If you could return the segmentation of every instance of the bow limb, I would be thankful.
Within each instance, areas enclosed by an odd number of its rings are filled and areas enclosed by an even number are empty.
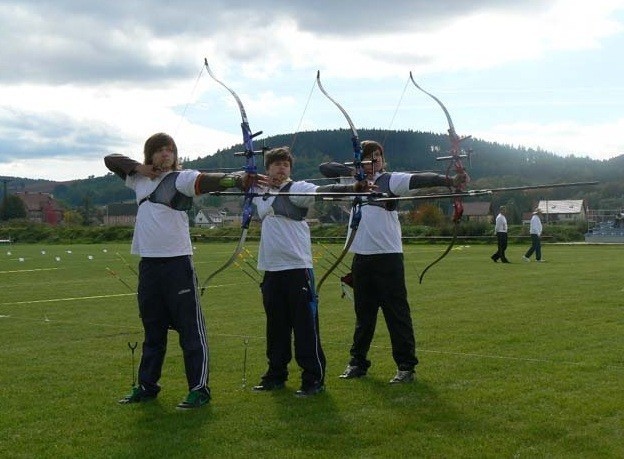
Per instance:
[[[426,94],[437,102],[444,112],[448,122],[449,126],[449,133],[457,137],[453,122],[451,118],[450,114],[442,102],[436,96],[422,88],[422,87],[418,85],[413,77],[413,74],[410,70],[410,79],[414,85],[421,91]]]
[[[241,117],[241,128],[243,137],[244,151],[243,155],[246,157],[245,172],[250,175],[257,175],[257,167],[255,157],[259,153],[254,151],[253,138],[261,134],[261,131],[252,134],[245,109],[237,93],[216,77],[210,68],[206,58],[204,63],[209,76],[228,91],[235,99],[239,109]],[[226,262],[215,271],[208,276],[201,286],[202,296],[208,284],[215,276],[223,271],[233,263],[241,252],[245,242],[253,211],[252,202],[255,195],[254,186],[247,188],[244,199],[241,226],[241,234],[236,248],[234,252]]]
[[[331,96],[328,93],[324,88],[321,82],[320,75],[320,71],[317,71],[317,76],[316,81],[319,88],[324,95],[339,109],[346,119],[352,132],[352,141],[354,157],[353,165],[356,170],[356,180],[360,181],[365,179],[365,175],[362,164],[362,149],[359,138],[359,135],[355,126],[351,118],[345,109]]]
[[[446,174],[448,178],[452,167],[456,175],[465,175],[466,172],[462,162],[462,158],[468,155],[462,155],[461,142],[470,137],[461,137],[457,135],[451,116],[447,109],[441,100],[418,85],[414,79],[411,71],[410,78],[414,86],[437,102],[445,114],[449,127],[448,132],[450,143],[450,155],[446,157],[438,158],[438,160],[449,160],[449,164]],[[451,250],[457,239],[459,223],[463,214],[463,202],[461,194],[465,192],[465,182],[454,185],[452,191],[458,195],[453,197],[453,236],[451,241],[445,251],[435,260],[424,269],[419,278],[419,282],[422,283],[425,273],[434,265],[443,259]]]
[[[355,179],[359,181],[364,180],[366,176],[362,164],[362,149],[357,130],[351,118],[345,109],[333,98],[329,95],[322,85],[320,77],[320,71],[318,71],[316,81],[318,86],[321,91],[340,111],[346,119],[352,132],[352,142],[354,158],[353,165],[356,171]],[[352,207],[350,227],[350,234],[346,241],[342,251],[336,260],[320,279],[316,288],[316,293],[318,294],[324,282],[334,270],[342,261],[348,252],[357,232],[361,218],[361,212],[362,200],[361,196],[355,196],[352,202]]]
[[[349,249],[355,237],[357,229],[357,225],[354,229],[352,222],[351,231],[347,240],[346,241],[342,251],[336,258],[335,261],[328,269],[321,278],[318,283],[316,289],[316,293],[319,293],[320,289],[324,282],[337,267],[341,264]],[[361,213],[360,216],[361,219]]]
[[[235,250],[228,260],[216,270],[207,277],[202,284],[200,290],[201,294],[203,294],[209,283],[214,277],[223,271],[231,265],[238,257],[242,251],[246,238],[248,228],[243,228],[242,233]]]

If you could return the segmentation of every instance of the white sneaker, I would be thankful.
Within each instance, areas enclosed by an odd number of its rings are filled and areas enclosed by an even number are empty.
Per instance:
[[[530,259],[525,256],[522,256],[522,260],[526,262],[530,262]]]

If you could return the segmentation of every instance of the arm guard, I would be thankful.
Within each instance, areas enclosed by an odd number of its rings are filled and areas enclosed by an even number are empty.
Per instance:
[[[356,191],[356,184],[349,185],[337,184],[332,184],[328,185],[324,185],[317,187],[316,192],[334,192],[339,193],[343,192],[345,193],[352,192]]]
[[[341,193],[358,192],[363,192],[367,187],[367,181],[362,181],[347,185],[343,184],[335,184],[325,185],[317,187],[316,192],[320,193],[324,192]],[[322,199],[322,196],[317,196],[316,200]]]
[[[430,187],[443,186],[448,187],[453,186],[453,179],[447,176],[434,173],[416,173],[411,176],[409,184],[409,188],[410,190],[418,188]]]
[[[243,188],[243,173],[233,173],[229,174],[221,173],[201,173],[197,178],[195,182],[195,191],[197,195],[208,193],[208,192],[223,191],[227,189],[235,187],[241,189]]]
[[[120,154],[113,154],[105,156],[104,160],[106,167],[121,178],[125,180],[127,176],[131,175],[135,172],[135,168],[142,163],[140,163],[132,159]]]

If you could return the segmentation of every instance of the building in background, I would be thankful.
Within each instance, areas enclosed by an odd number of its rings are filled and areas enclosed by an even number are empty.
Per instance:
[[[483,201],[484,202],[478,201],[480,202],[463,202],[463,217],[468,221],[480,222],[484,222],[488,223],[492,222],[493,216],[491,210],[491,203]]]
[[[540,200],[537,207],[541,210],[544,223],[571,222],[585,221],[587,218],[587,207],[584,200]]]
[[[134,226],[136,220],[136,216],[138,208],[136,201],[129,202],[108,204],[105,209],[105,212],[103,218],[103,222],[105,226]]]
[[[40,223],[44,223],[55,226],[62,222],[64,209],[60,202],[55,199],[50,193],[38,192],[16,192],[15,196],[22,200],[26,209],[27,216],[25,217],[30,221]]]
[[[227,213],[226,211],[221,211],[215,208],[203,208],[198,211],[195,217],[195,221],[194,222],[196,227],[206,227],[223,226],[224,222],[224,218],[226,217]]]

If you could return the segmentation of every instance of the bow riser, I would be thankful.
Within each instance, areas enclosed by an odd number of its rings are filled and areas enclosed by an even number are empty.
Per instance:
[[[254,150],[253,139],[261,134],[262,131],[253,133],[250,127],[245,109],[238,95],[224,83],[216,77],[210,68],[206,58],[204,62],[207,71],[210,77],[226,89],[235,99],[239,109],[242,121],[240,125],[243,137],[244,152],[235,154],[238,156],[244,156],[246,160],[244,171],[250,175],[256,175],[257,171],[256,156],[264,153],[264,149],[260,151]],[[256,195],[253,185],[245,191],[245,197],[243,202],[243,206],[241,226],[241,236],[234,252],[227,261],[207,278],[202,285],[201,290],[202,296],[209,281],[232,264],[236,259],[243,249],[249,227],[253,214],[252,200]]]
[[[445,174],[450,177],[451,167],[457,175],[465,175],[466,172],[461,159],[467,157],[469,160],[469,155],[462,150],[461,143],[471,136],[461,137],[457,134],[449,112],[441,100],[418,85],[414,79],[411,71],[409,76],[414,86],[437,102],[443,111],[447,120],[449,127],[448,132],[450,144],[449,156],[437,158],[437,160],[445,160],[450,161]],[[462,182],[454,185],[452,189],[453,193],[458,195],[453,196],[453,215],[452,219],[454,226],[452,239],[445,251],[435,260],[426,267],[421,274],[419,279],[421,284],[426,272],[434,265],[443,259],[450,251],[456,241],[459,223],[463,215],[463,201],[461,195],[465,191],[466,183]]]
[[[363,168],[362,157],[363,153],[357,130],[351,118],[344,108],[334,99],[327,93],[322,84],[320,78],[320,71],[318,71],[316,81],[317,85],[321,91],[341,112],[349,124],[352,134],[351,138],[354,156],[353,165],[355,169],[355,180],[360,181],[367,179]],[[336,267],[340,264],[347,253],[354,239],[361,220],[362,214],[361,210],[362,204],[362,200],[361,196],[355,196],[352,202],[351,222],[350,227],[351,231],[342,251],[328,271],[322,276],[317,285],[316,292],[318,294],[322,285]]]

